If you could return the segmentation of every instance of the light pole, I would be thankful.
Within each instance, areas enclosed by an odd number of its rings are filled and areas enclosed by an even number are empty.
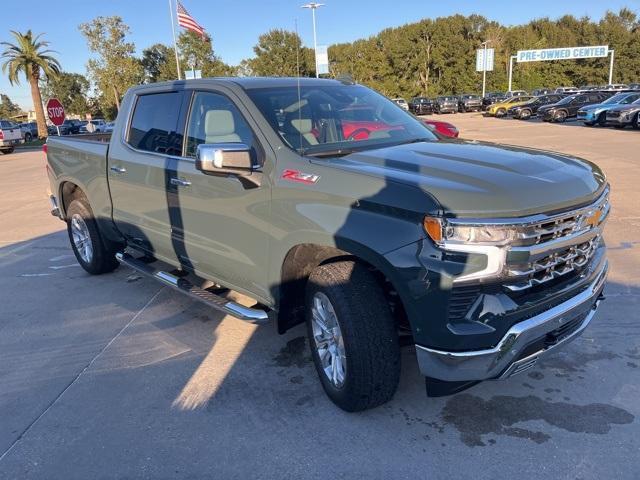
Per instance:
[[[511,55],[509,61],[509,66],[508,85],[508,91],[511,92],[512,88],[512,77],[513,77],[512,73],[513,65],[513,61],[518,58],[517,57],[516,55]]]
[[[484,99],[486,91],[486,86],[487,54],[487,45],[491,42],[489,41],[485,41],[480,44],[483,46],[484,53],[483,51],[483,77],[482,92],[482,96]]]
[[[315,68],[316,78],[320,77],[319,76],[318,70],[317,55],[317,45],[316,24],[316,20],[315,13],[316,9],[324,5],[325,4],[314,2],[309,3],[301,6],[301,8],[311,9],[312,13],[313,29],[314,55],[315,61]]]

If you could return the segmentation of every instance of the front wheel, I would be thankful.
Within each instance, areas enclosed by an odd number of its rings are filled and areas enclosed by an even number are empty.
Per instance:
[[[502,108],[501,108],[496,111],[496,117],[502,117],[506,114],[506,110]]]
[[[528,120],[531,116],[531,111],[527,109],[523,109],[520,113],[520,119],[524,120]]]
[[[349,260],[320,266],[313,271],[309,279],[306,295],[308,337],[314,363],[325,392],[336,405],[345,411],[354,412],[376,407],[390,400],[396,391],[400,375],[400,352],[398,338],[392,314],[383,291],[373,274],[363,265]]]
[[[77,260],[83,269],[89,273],[94,275],[111,272],[117,268],[119,264],[115,257],[116,250],[109,248],[108,243],[102,239],[95,219],[88,203],[83,197],[72,200],[66,212],[67,222],[67,229],[72,248]]]
[[[568,114],[564,111],[560,111],[556,113],[554,117],[554,121],[562,123],[566,121],[567,115]]]

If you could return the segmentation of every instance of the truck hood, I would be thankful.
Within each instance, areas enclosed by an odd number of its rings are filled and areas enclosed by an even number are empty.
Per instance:
[[[342,157],[323,161],[339,168],[383,178],[387,188],[392,189],[394,183],[408,184],[417,187],[435,199],[446,215],[464,217],[513,217],[557,211],[593,201],[606,185],[605,176],[597,166],[589,162],[557,153],[482,142],[461,140],[457,141],[437,141],[416,143],[359,152]]]

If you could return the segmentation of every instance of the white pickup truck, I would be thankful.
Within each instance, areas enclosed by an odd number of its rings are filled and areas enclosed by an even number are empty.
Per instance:
[[[0,120],[0,151],[5,154],[12,153],[17,145],[23,142],[23,138],[21,128],[16,124],[7,120]]]

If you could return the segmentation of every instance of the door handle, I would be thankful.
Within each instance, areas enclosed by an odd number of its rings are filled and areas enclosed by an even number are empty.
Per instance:
[[[112,171],[119,174],[126,173],[126,168],[122,167],[115,166],[111,166],[110,169]]]
[[[171,185],[178,186],[182,186],[187,187],[191,185],[191,182],[178,178],[171,178],[170,181]]]

